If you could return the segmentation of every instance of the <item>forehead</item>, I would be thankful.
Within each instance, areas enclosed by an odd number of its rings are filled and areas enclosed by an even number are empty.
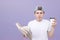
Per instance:
[[[38,10],[35,12],[44,12],[42,10]]]

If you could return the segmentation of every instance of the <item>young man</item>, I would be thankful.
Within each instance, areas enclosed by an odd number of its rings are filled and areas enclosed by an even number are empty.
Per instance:
[[[37,19],[30,21],[28,24],[28,28],[29,26],[32,33],[32,40],[48,40],[48,36],[51,37],[53,36],[56,24],[56,20],[55,18],[52,24],[51,25],[50,21],[49,21],[45,19],[43,19],[43,17],[45,13],[42,9],[41,5],[40,7],[39,5],[35,11],[34,10],[34,14],[36,18]]]
[[[56,19],[53,20],[53,23],[52,23],[49,21],[45,19],[43,19],[43,17],[45,13],[44,11],[43,11],[41,6],[38,6],[36,10],[35,9],[34,14],[36,18],[36,19],[29,22],[27,27],[22,27],[18,24],[20,23],[16,23],[17,28],[23,32],[21,33],[25,36],[23,37],[29,37],[30,40],[48,40],[48,36],[51,37],[53,36],[56,24]]]

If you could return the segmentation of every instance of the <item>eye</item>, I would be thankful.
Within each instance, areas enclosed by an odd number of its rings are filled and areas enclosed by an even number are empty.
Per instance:
[[[43,14],[41,11],[40,14]]]
[[[39,12],[35,13],[38,14],[39,14]]]

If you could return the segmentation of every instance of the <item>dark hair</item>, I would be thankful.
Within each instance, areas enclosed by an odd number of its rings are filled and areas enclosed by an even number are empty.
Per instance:
[[[34,13],[38,10],[40,10],[44,12],[42,13],[46,13],[42,10],[42,6],[38,6],[34,12]]]
[[[42,10],[42,6],[38,6],[37,10]]]

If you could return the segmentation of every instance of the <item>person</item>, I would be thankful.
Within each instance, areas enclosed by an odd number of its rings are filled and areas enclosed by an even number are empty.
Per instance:
[[[24,37],[29,37],[30,40],[48,40],[48,37],[53,37],[53,36],[55,29],[56,23],[56,19],[55,17],[52,23],[48,20],[43,18],[45,14],[44,9],[43,11],[42,6],[38,6],[34,12],[34,14],[36,18],[28,23],[28,26],[24,27],[22,27],[18,24],[20,23],[16,23],[17,28],[20,30],[22,30],[22,35],[23,33]]]
[[[43,11],[42,6],[38,6],[36,10],[34,12],[34,16],[37,18],[33,20],[28,23],[28,27],[29,27],[32,33],[32,40],[48,40],[48,37],[53,37],[53,36],[55,29],[56,23],[56,19],[54,19],[53,23],[50,23],[50,21],[46,19],[43,18],[45,14],[44,9]]]

